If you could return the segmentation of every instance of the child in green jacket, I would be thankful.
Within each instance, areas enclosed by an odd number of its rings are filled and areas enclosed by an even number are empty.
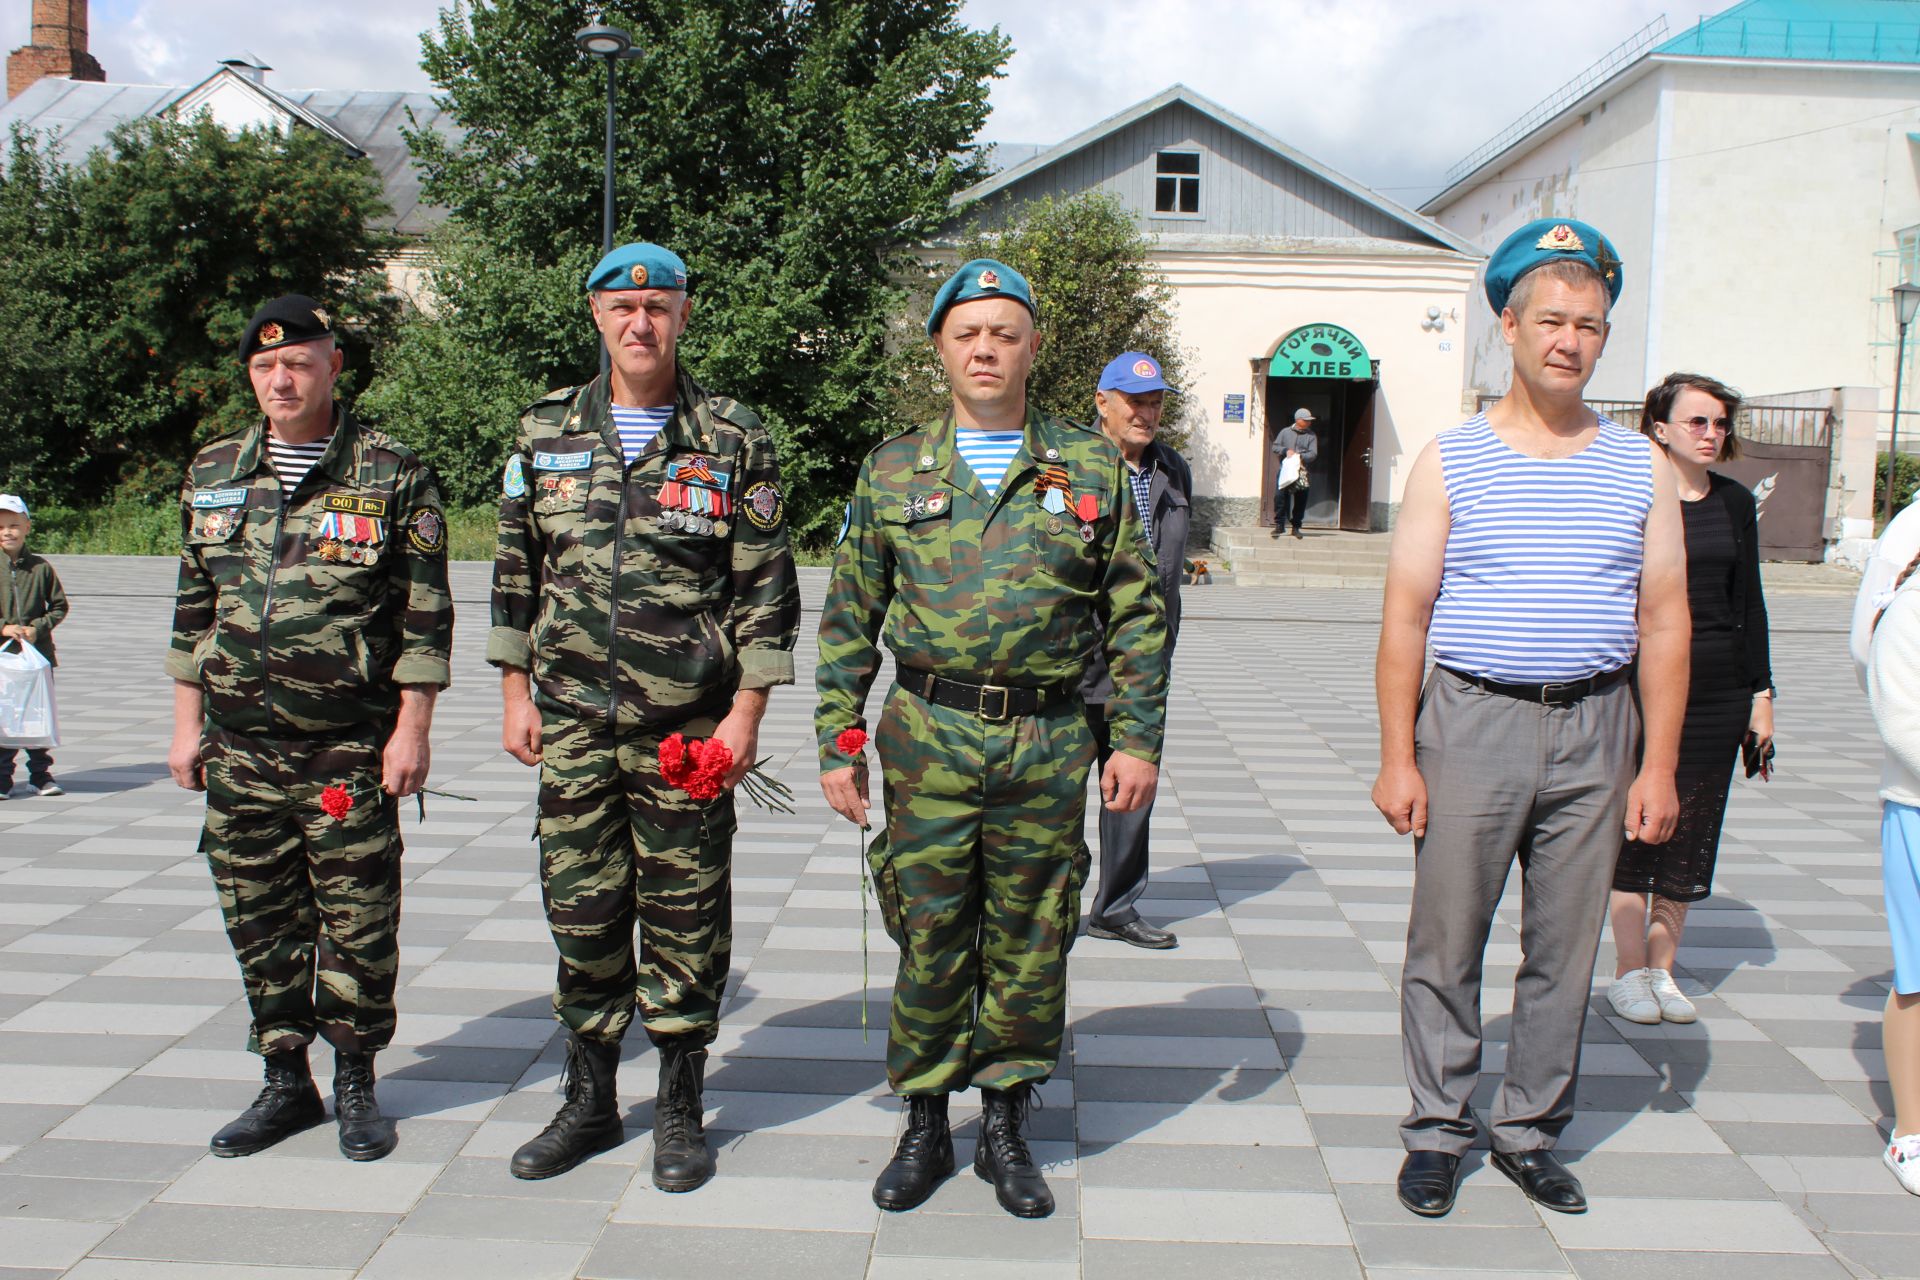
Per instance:
[[[0,643],[17,639],[34,645],[50,663],[57,665],[51,631],[67,616],[69,604],[52,564],[25,548],[32,521],[26,502],[16,495],[0,493],[0,572]],[[52,755],[49,749],[28,748],[29,782],[39,796],[58,796],[65,793],[52,775]],[[16,748],[0,746],[0,801],[6,800],[12,791]]]

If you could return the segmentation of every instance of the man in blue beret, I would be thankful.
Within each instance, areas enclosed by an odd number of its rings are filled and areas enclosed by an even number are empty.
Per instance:
[[[1158,439],[1169,389],[1158,361],[1146,353],[1129,350],[1107,363],[1096,384],[1095,411],[1099,427],[1123,454],[1131,495],[1154,555],[1166,618],[1166,658],[1170,668],[1179,630],[1181,579],[1190,520],[1192,475],[1182,454]],[[1152,801],[1136,810],[1121,812],[1102,806],[1099,816],[1099,890],[1088,913],[1087,934],[1148,949],[1170,949],[1178,944],[1174,933],[1149,924],[1136,905],[1146,886],[1149,867],[1148,840]],[[1105,709],[1115,687],[1103,655],[1097,650],[1090,655],[1080,689],[1098,750],[1098,767],[1103,768],[1114,751]]]
[[[510,1172],[527,1180],[551,1177],[624,1140],[616,1083],[621,1041],[637,1010],[659,1057],[652,1178],[659,1189],[683,1193],[703,1185],[715,1171],[702,1124],[705,1061],[717,1032],[731,949],[731,853],[736,821],[732,789],[753,765],[770,687],[791,682],[800,606],[773,440],[751,409],[701,387],[677,361],[677,345],[692,312],[687,266],[665,247],[637,242],[609,252],[587,277],[590,311],[611,367],[589,383],[552,392],[526,410],[504,472],[487,660],[502,671],[503,745],[518,761],[540,767],[538,831],[543,901],[560,960],[554,1006],[568,1036],[564,1102],[548,1127],[514,1153]],[[661,750],[695,738],[724,743],[732,758],[717,795],[696,795],[663,777]]]
[[[1460,1163],[1480,1128],[1469,1104],[1481,1071],[1481,976],[1494,914],[1514,859],[1522,865],[1521,949],[1503,1083],[1491,1106],[1491,1163],[1543,1208],[1576,1214],[1587,1208],[1583,1188],[1552,1150],[1572,1116],[1581,1043],[1601,926],[1621,839],[1664,843],[1678,816],[1674,776],[1688,678],[1689,624],[1679,506],[1671,467],[1645,437],[1594,412],[1581,399],[1609,336],[1608,313],[1623,284],[1620,258],[1597,228],[1554,218],[1521,226],[1489,258],[1484,286],[1513,360],[1512,389],[1488,411],[1438,435],[1412,467],[1391,550],[1376,671],[1382,738],[1374,802],[1397,833],[1414,836],[1416,859],[1401,991],[1403,1055],[1413,1104],[1400,1129],[1407,1155],[1397,1181],[1400,1201],[1419,1216],[1444,1216],[1456,1199]],[[1626,675],[1637,657],[1639,708]]]
[[[1007,264],[981,258],[962,265],[936,293],[928,325],[952,394],[945,414],[883,440],[862,464],[821,618],[816,723],[823,794],[834,811],[865,828],[869,794],[863,756],[851,759],[839,744],[847,729],[866,729],[865,706],[885,642],[896,658],[896,679],[873,730],[884,782],[885,831],[869,845],[869,862],[888,935],[901,946],[888,1038],[888,1083],[907,1103],[900,1143],[872,1189],[880,1208],[902,1212],[923,1203],[955,1168],[947,1098],[971,1086],[980,1090],[982,1116],[973,1169],[1011,1215],[1046,1217],[1056,1204],[1022,1131],[1035,1091],[1057,1068],[1065,1028],[1067,962],[1091,859],[1083,837],[1086,781],[1098,751],[1078,695],[1089,654],[1100,652],[1115,686],[1107,701],[1113,751],[1100,778],[1106,808],[1127,813],[1150,804],[1157,782],[1165,682],[1165,625],[1156,576],[1120,451],[1102,434],[1033,408],[1027,379],[1040,346],[1032,287]]]

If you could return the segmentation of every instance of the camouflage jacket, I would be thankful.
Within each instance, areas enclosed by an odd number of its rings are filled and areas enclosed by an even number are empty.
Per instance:
[[[57,666],[52,630],[68,616],[69,605],[60,580],[52,565],[31,550],[23,549],[16,561],[0,552],[0,624],[26,625],[34,631],[31,642],[50,662]]]
[[[954,446],[952,418],[895,435],[871,451],[860,471],[821,619],[816,726],[823,771],[848,763],[833,741],[847,727],[864,725],[864,704],[881,659],[875,644],[882,633],[897,662],[972,683],[1035,687],[1077,686],[1091,655],[1104,653],[1116,687],[1106,709],[1118,748],[1157,764],[1163,729],[1167,631],[1155,568],[1118,450],[1103,434],[1030,411],[1024,444],[996,497],[989,497]],[[1046,510],[1047,492],[1063,483],[1058,512]],[[1074,509],[1088,502],[1089,519]]]
[[[503,481],[487,660],[494,665],[529,670],[539,705],[582,718],[602,718],[622,728],[667,726],[724,708],[737,689],[792,683],[800,607],[773,441],[754,413],[729,398],[709,394],[682,371],[677,378],[676,411],[629,469],[613,424],[606,378],[551,393],[525,411]]]
[[[168,675],[203,687],[207,719],[232,732],[277,737],[319,736],[388,723],[398,711],[398,685],[447,686],[453,615],[447,575],[445,519],[431,472],[410,450],[337,408],[332,443],[295,490],[284,494],[265,442],[266,423],[207,444],[193,458],[181,493],[182,547]]]

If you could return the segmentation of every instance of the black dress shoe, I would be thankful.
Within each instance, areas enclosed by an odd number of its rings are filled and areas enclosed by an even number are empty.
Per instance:
[[[1173,933],[1150,926],[1143,920],[1137,918],[1124,924],[1109,926],[1089,922],[1087,932],[1092,937],[1122,941],[1134,946],[1149,949],[1171,949],[1177,945],[1177,938]]]
[[[1442,1151],[1410,1151],[1402,1163],[1397,1182],[1398,1199],[1408,1209],[1419,1216],[1436,1218],[1446,1215],[1454,1206],[1460,1178],[1460,1157]]]
[[[212,1154],[219,1157],[247,1156],[266,1149],[291,1136],[322,1123],[327,1115],[310,1071],[305,1045],[264,1056],[264,1087],[248,1109],[214,1135],[209,1144]]]
[[[334,1082],[334,1102],[340,1150],[348,1159],[361,1162],[381,1159],[392,1152],[398,1143],[394,1124],[382,1116],[376,1102],[372,1055],[337,1052]]]
[[[1516,1153],[1492,1152],[1492,1164],[1518,1186],[1528,1198],[1548,1209],[1569,1214],[1584,1213],[1589,1207],[1580,1182],[1550,1150],[1540,1149]]]
[[[895,1212],[910,1210],[925,1202],[943,1181],[955,1172],[955,1160],[948,1118],[948,1094],[910,1096],[906,1099],[907,1119],[894,1155],[874,1184],[872,1196],[879,1209]]]

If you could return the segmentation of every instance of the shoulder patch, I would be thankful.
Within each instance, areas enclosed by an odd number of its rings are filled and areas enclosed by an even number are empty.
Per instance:
[[[509,457],[503,473],[503,495],[508,498],[521,498],[527,493],[527,482],[522,454],[516,452]]]
[[[747,519],[755,528],[769,532],[777,528],[783,516],[783,500],[779,487],[773,483],[762,481],[749,486],[742,501],[742,509]]]
[[[443,554],[446,549],[446,527],[444,519],[439,511],[430,507],[422,507],[414,511],[408,519],[406,527],[409,544],[420,554],[433,556]]]

